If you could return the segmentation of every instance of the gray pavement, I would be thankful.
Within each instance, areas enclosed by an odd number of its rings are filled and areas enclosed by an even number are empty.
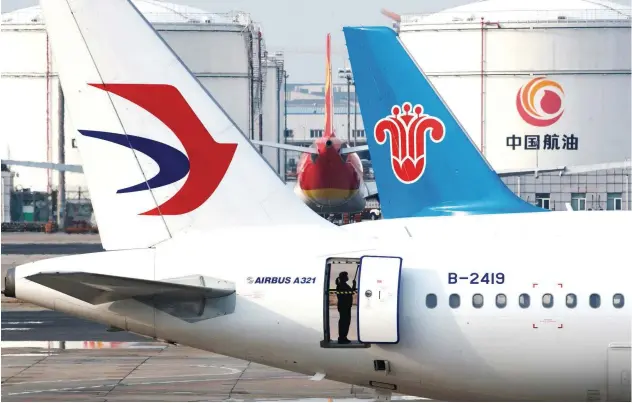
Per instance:
[[[83,347],[66,349],[43,347],[2,347],[2,401],[184,401],[203,400],[219,401],[288,400],[306,399],[326,401],[330,399],[370,399],[374,396],[370,390],[327,380],[313,381],[307,376],[185,347],[152,344],[138,346],[133,344],[104,344],[91,349]]]
[[[48,310],[24,309],[12,306],[8,309],[2,309],[2,324],[1,341],[129,341],[143,341],[147,338],[123,331],[108,332],[107,327],[101,324],[81,319],[62,313]]]
[[[79,234],[51,233],[51,234],[39,232],[2,232],[1,237],[2,247],[6,244],[44,244],[48,243],[61,244],[79,244],[83,243],[98,244],[102,244],[98,234]]]

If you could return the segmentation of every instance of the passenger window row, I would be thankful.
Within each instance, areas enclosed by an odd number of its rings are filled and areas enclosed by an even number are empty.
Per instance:
[[[519,295],[518,300],[518,305],[522,308],[529,308],[531,304],[531,295],[524,293]],[[589,296],[588,304],[594,309],[601,307],[601,295],[594,293]],[[549,293],[542,294],[542,306],[545,308],[552,308],[554,305],[554,296]],[[578,298],[574,293],[568,293],[565,298],[566,307],[571,308],[575,308],[578,303]],[[461,304],[461,296],[458,294],[451,294],[448,299],[449,306],[454,309],[459,308]],[[495,298],[495,303],[497,308],[506,308],[508,301],[506,294],[497,294]],[[426,306],[431,309],[437,307],[438,303],[438,299],[436,294],[426,294]],[[612,299],[613,306],[618,309],[624,307],[624,296],[620,293],[615,293]],[[482,308],[484,304],[484,298],[482,294],[477,293],[472,296],[472,304],[474,308]]]

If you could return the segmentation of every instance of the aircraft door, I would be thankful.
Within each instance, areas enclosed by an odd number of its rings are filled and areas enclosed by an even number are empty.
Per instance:
[[[630,345],[623,345],[619,346],[612,346],[608,349],[607,366],[607,401],[631,401],[631,377],[632,355],[632,350]]]
[[[357,314],[358,326],[358,339],[361,343],[394,344],[399,342],[399,296],[402,259],[398,257],[374,256],[365,256],[361,258],[357,284],[358,290],[358,310]]]

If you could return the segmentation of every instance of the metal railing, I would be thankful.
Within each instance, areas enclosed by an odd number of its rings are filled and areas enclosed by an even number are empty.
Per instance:
[[[609,9],[603,8],[599,9],[549,10],[492,10],[446,11],[428,14],[407,14],[401,15],[401,22],[400,26],[409,25],[427,24],[431,25],[440,24],[480,24],[481,16],[487,21],[510,23],[539,22],[554,23],[608,21],[618,22],[632,19],[632,7],[622,7],[617,9]]]
[[[171,23],[176,24],[231,24],[247,26],[252,23],[250,15],[244,12],[239,11],[235,11],[223,13],[199,13],[187,11],[187,7],[173,7],[170,11],[160,12],[147,12],[142,14],[150,23],[155,24]],[[45,22],[39,8],[32,7],[1,14],[1,20],[3,25],[19,25],[42,24]]]
[[[306,106],[288,106],[287,111],[288,115],[295,114],[324,114],[325,110],[324,106],[320,107]],[[343,107],[334,107],[333,110],[334,114],[347,114],[347,107],[345,106]],[[359,105],[357,111],[359,117],[361,112]],[[352,113],[353,116],[353,110]]]

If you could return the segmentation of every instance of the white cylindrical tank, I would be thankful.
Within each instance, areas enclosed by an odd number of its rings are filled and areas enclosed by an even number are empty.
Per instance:
[[[630,8],[615,3],[597,0],[486,0],[446,10],[427,16],[404,15],[399,27],[401,39],[473,140],[497,171],[579,165],[624,161],[631,158],[631,39]]]
[[[265,84],[263,88],[264,109],[263,110],[264,118],[261,133],[263,140],[278,143],[284,143],[285,122],[284,115],[285,91],[285,73],[284,62],[279,53],[275,57],[269,58],[266,62],[265,67],[267,71],[265,78]],[[275,148],[267,147],[262,148],[264,158],[267,160],[274,170],[280,174],[281,178],[285,180],[285,152]],[[254,138],[259,139],[258,134]]]
[[[1,218],[3,223],[11,222],[11,195],[13,188],[13,182],[15,174],[14,172],[2,170],[1,175],[1,181],[2,197],[1,195],[2,204],[1,208],[2,214]]]
[[[248,138],[258,135],[258,108],[264,108],[263,122],[276,121],[277,109],[269,116],[265,113],[267,98],[260,102],[259,82],[265,82],[266,69],[260,68],[261,60],[265,63],[265,45],[260,39],[260,29],[245,13],[215,14],[191,7],[152,0],[133,0],[134,4],[168,44],[221,105]],[[3,143],[0,150],[10,150],[11,160],[58,161],[59,85],[55,69],[54,55],[51,51],[39,7],[32,7],[2,14],[1,38],[4,54],[12,57],[2,59],[0,89],[2,94],[0,108],[4,116],[0,121]],[[51,182],[53,190],[57,187],[58,177],[56,172],[32,168],[12,167],[20,175],[15,179],[16,185],[44,192]],[[65,120],[65,164],[81,164],[81,159],[74,140],[76,133],[66,109]],[[81,188],[84,195],[86,190],[83,174],[66,173],[66,187],[70,198]],[[112,21],[114,29],[117,21]]]

